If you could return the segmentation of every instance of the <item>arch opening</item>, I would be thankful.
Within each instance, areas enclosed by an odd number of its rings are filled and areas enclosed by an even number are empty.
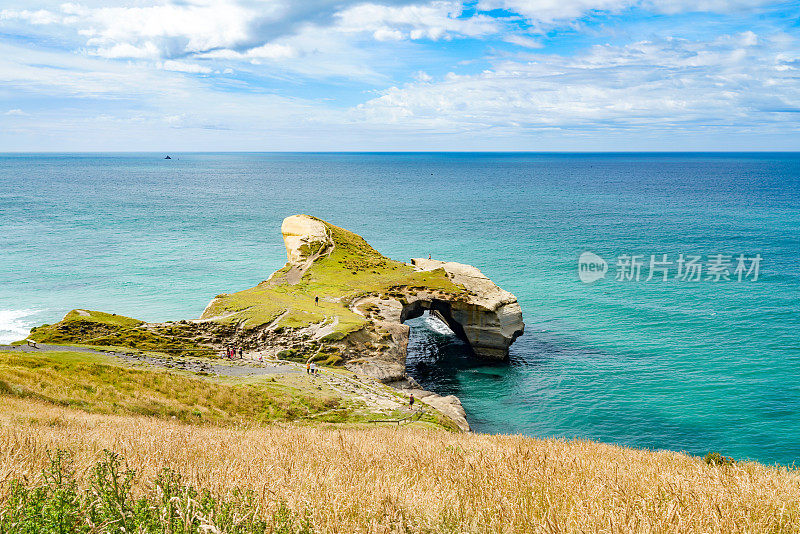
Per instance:
[[[460,370],[476,365],[476,361],[467,343],[463,342],[446,324],[428,310],[423,310],[417,317],[409,318],[407,324],[410,330],[405,362],[405,370],[408,376],[418,383],[423,389],[442,395],[457,394],[459,389],[458,374]]]
[[[472,351],[472,347],[470,342],[462,325],[453,317],[450,302],[438,299],[431,299],[429,300],[418,300],[404,305],[401,314],[401,322],[404,323],[408,320],[420,317],[427,311],[432,316],[436,318],[446,325],[453,333],[456,337],[465,343],[468,348]]]

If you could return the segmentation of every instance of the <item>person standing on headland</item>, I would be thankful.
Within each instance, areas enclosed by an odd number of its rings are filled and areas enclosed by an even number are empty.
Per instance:
[[[319,297],[317,296],[315,296],[315,305],[318,306],[319,304]]]

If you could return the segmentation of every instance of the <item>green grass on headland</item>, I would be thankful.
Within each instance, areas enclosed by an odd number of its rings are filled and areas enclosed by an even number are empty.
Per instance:
[[[83,345],[99,347],[123,347],[143,351],[154,351],[172,355],[191,356],[206,356],[214,354],[214,350],[199,344],[193,340],[194,330],[187,324],[176,323],[154,331],[142,321],[128,317],[96,311],[82,310],[72,310],[59,323],[32,328],[28,338],[37,342],[55,344]]]
[[[289,264],[256,287],[231,294],[219,294],[203,313],[204,322],[179,322],[151,324],[129,317],[81,309],[71,311],[59,323],[33,328],[28,338],[41,343],[121,348],[162,353],[174,356],[213,356],[236,335],[239,343],[255,329],[269,325],[274,335],[286,330],[295,332],[311,325],[328,328],[311,342],[308,333],[298,332],[296,338],[286,337],[282,351],[304,345],[306,350],[297,354],[299,359],[317,356],[317,347],[339,340],[370,325],[369,319],[351,309],[350,305],[359,297],[373,295],[404,301],[407,295],[423,290],[452,299],[463,298],[465,290],[452,282],[443,269],[428,271],[415,271],[412,266],[384,257],[356,233],[319,221],[324,224],[334,245],[312,263],[301,277],[298,269]],[[327,355],[329,365],[335,365],[337,358]],[[286,280],[293,269],[292,285]],[[253,346],[252,339],[244,346]]]
[[[18,352],[0,350],[0,399],[3,395],[74,408],[93,413],[125,415],[138,415],[177,420],[187,423],[220,425],[239,424],[261,424],[282,421],[337,424],[363,424],[371,421],[399,419],[408,416],[407,412],[370,407],[357,395],[350,396],[330,387],[326,381],[298,372],[285,375],[203,376],[185,371],[129,368],[111,355],[71,351]],[[434,410],[427,410],[414,425],[457,430],[453,422]],[[377,383],[367,387],[382,389],[387,397],[400,395],[389,387]],[[398,397],[400,404],[406,401]]]
[[[332,252],[316,260],[305,273],[299,283],[289,285],[284,277],[289,267],[282,268],[270,279],[251,289],[218,296],[204,313],[204,318],[214,317],[217,321],[230,324],[239,324],[247,328],[259,327],[277,320],[276,327],[299,328],[321,322],[326,318],[339,317],[333,332],[344,335],[363,327],[367,320],[347,307],[357,297],[369,294],[390,295],[400,287],[425,289],[453,295],[460,295],[464,290],[452,283],[443,269],[423,272],[416,271],[409,265],[387,258],[374,249],[359,235],[315,218],[326,226],[334,243]],[[314,300],[318,295],[320,299],[318,306]]]

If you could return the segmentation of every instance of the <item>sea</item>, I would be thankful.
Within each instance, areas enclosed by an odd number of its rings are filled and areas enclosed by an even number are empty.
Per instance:
[[[700,456],[713,451],[739,459],[792,466],[800,457],[800,153],[220,153],[150,153],[46,154],[0,154],[0,343],[24,338],[32,326],[57,321],[72,308],[101,310],[153,321],[198,317],[214,295],[252,287],[286,262],[279,226],[284,216],[308,213],[361,234],[378,250],[397,260],[426,257],[472,264],[519,299],[526,331],[511,347],[509,362],[480,362],[441,322],[426,316],[411,321],[408,370],[426,389],[460,397],[474,431],[551,438],[596,440],[630,447],[674,450]]]

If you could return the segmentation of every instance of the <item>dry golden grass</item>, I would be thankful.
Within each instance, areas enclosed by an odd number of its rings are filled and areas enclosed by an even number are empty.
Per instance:
[[[800,472],[750,463],[711,468],[700,459],[670,452],[647,452],[582,441],[535,440],[521,437],[453,434],[442,431],[414,429],[334,429],[283,424],[258,428],[202,427],[144,417],[90,414],[28,400],[0,397],[0,491],[6,491],[9,479],[25,476],[34,481],[47,461],[46,449],[65,448],[74,452],[80,478],[107,448],[121,453],[145,481],[166,465],[182,473],[195,487],[208,488],[224,497],[236,487],[253,489],[266,510],[272,510],[282,501],[297,512],[309,511],[316,532],[714,532],[800,532]]]

